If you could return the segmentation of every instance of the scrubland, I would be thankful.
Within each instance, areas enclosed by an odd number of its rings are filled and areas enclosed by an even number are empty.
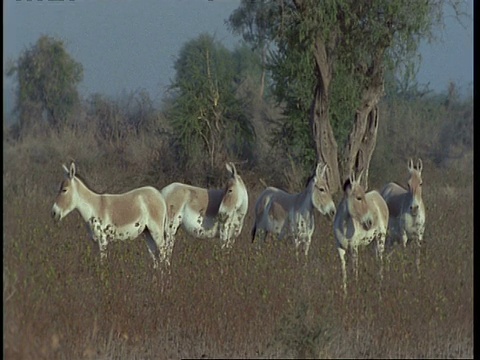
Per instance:
[[[7,359],[151,359],[202,358],[465,358],[473,355],[473,150],[454,140],[458,113],[444,111],[436,122],[421,118],[421,111],[408,110],[407,106],[383,105],[377,145],[370,169],[370,188],[379,188],[387,181],[407,182],[407,158],[421,156],[424,164],[423,191],[427,220],[421,259],[422,273],[415,272],[415,246],[393,250],[385,264],[382,298],[379,297],[377,267],[373,249],[367,248],[359,253],[359,282],[350,281],[348,300],[342,298],[340,263],[335,247],[331,221],[317,213],[315,231],[307,262],[297,261],[292,242],[251,243],[250,232],[253,222],[253,206],[263,187],[259,180],[297,192],[301,190],[292,179],[302,176],[275,154],[261,156],[256,164],[239,163],[237,169],[244,179],[249,193],[250,208],[241,234],[230,252],[222,252],[218,240],[197,240],[179,231],[172,258],[171,273],[167,281],[154,271],[143,236],[131,242],[109,244],[107,262],[101,267],[98,246],[91,241],[78,213],[73,213],[57,224],[49,216],[63,172],[60,164],[75,159],[78,171],[95,191],[114,193],[145,185],[161,188],[174,180],[205,187],[205,175],[197,170],[179,169],[167,141],[153,131],[132,135],[114,143],[101,143],[91,131],[67,129],[13,140],[4,132],[3,203],[3,275],[4,355]],[[217,187],[226,180],[227,172],[220,167]]]

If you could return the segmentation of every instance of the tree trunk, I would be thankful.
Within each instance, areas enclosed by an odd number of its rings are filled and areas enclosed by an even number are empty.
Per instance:
[[[369,108],[358,110],[355,116],[353,128],[349,136],[345,151],[345,156],[342,167],[342,178],[344,182],[350,174],[354,173],[358,175],[362,171],[364,172],[360,182],[365,189],[368,189],[368,172],[371,158],[375,149],[378,125],[378,106],[376,104]]]
[[[328,111],[329,106],[328,101],[328,97],[319,84],[317,84],[314,101],[312,107],[312,111],[310,123],[316,151],[317,158],[317,162],[322,162],[328,165],[326,176],[329,187],[331,192],[334,193],[341,187],[340,181],[338,163],[337,145],[330,122]]]
[[[342,181],[345,181],[352,172],[357,175],[362,171],[364,172],[360,182],[367,191],[368,187],[368,174],[370,162],[375,148],[377,135],[379,114],[378,111],[378,104],[384,93],[383,73],[383,69],[380,64],[380,61],[374,61],[372,65],[365,74],[371,79],[369,85],[364,92],[361,103],[356,112],[352,131],[350,132],[344,153],[344,158],[341,164]]]
[[[327,53],[326,45],[322,38],[318,38],[315,45],[314,53],[317,71],[317,84],[315,90],[315,96],[312,105],[310,117],[310,124],[316,152],[317,162],[322,162],[328,165],[326,176],[330,190],[333,194],[341,187],[338,163],[338,152],[337,145],[330,122],[329,113],[329,88],[332,77],[332,67],[331,58],[329,59]]]

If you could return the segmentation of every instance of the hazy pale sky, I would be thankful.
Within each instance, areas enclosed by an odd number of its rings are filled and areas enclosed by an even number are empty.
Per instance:
[[[84,66],[84,78],[78,89],[84,97],[97,92],[115,97],[123,93],[143,89],[148,91],[153,99],[157,101],[162,98],[166,87],[174,76],[173,64],[183,44],[187,41],[196,38],[201,32],[208,32],[230,49],[241,39],[230,34],[224,23],[233,10],[239,6],[241,0],[144,0],[140,1],[114,0],[95,1],[91,0],[3,0],[4,28],[4,72],[6,61],[17,59],[23,50],[35,44],[41,35],[50,35],[63,40],[70,55]],[[464,21],[465,29],[451,16],[447,16],[445,29],[438,34],[440,40],[433,44],[422,44],[421,49],[423,60],[418,80],[422,84],[429,83],[431,89],[440,92],[445,91],[449,82],[454,81],[465,91],[473,89],[473,0],[467,0],[466,8],[470,11],[472,18]],[[8,100],[12,91],[12,79],[6,79],[4,74],[4,89]]]

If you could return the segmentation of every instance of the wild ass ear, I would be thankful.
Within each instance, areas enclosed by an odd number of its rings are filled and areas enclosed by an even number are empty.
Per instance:
[[[348,178],[348,182],[349,180],[350,185],[356,182],[355,173],[352,171],[349,176]]]
[[[419,158],[417,162],[417,167],[416,165],[417,170],[421,173],[423,168],[423,163],[421,159]]]
[[[409,171],[412,171],[414,169],[413,160],[410,158],[408,162],[408,167]]]
[[[362,176],[363,176],[364,170],[360,171],[357,178],[356,177],[356,181],[359,185],[360,184]]]
[[[226,167],[229,172],[231,172],[232,177],[234,177],[236,174],[236,169],[234,164],[232,163],[234,162],[228,162],[227,164],[226,162]]]
[[[72,162],[70,166],[69,175],[70,179],[73,179],[75,176],[76,171],[76,167],[74,162]]]
[[[65,164],[62,164],[62,166],[64,170],[66,175],[69,175],[70,172],[68,168]]]
[[[318,163],[317,166],[316,170],[316,174],[317,178],[326,178],[326,174],[327,166],[326,164]]]

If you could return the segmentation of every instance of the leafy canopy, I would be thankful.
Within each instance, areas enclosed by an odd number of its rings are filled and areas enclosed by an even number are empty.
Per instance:
[[[76,87],[83,77],[83,67],[68,54],[62,41],[48,36],[41,36],[35,45],[25,50],[7,72],[8,77],[17,74],[18,84],[18,89],[16,110],[20,113],[20,122],[25,125],[31,121],[31,117],[39,117],[43,114],[49,124],[56,127],[64,123],[79,101],[79,95]]]
[[[327,64],[332,71],[328,92],[328,115],[337,142],[342,144],[346,142],[357,110],[375,78],[377,72],[401,73],[410,77],[416,73],[419,58],[416,54],[420,39],[430,37],[433,25],[438,24],[442,15],[443,1],[393,0],[372,0],[367,2],[352,0],[294,0],[254,2],[243,0],[229,19],[233,32],[244,34],[244,39],[254,45],[270,39],[275,45],[269,56],[268,66],[273,82],[274,93],[279,103],[283,105],[285,116],[273,138],[272,144],[288,146],[289,152],[310,168],[315,157],[309,124],[311,116],[310,111],[318,81],[322,81],[315,57],[319,45],[325,46]]]
[[[212,166],[217,158],[234,155],[239,156],[253,144],[254,138],[253,128],[245,113],[241,100],[236,97],[236,89],[241,81],[245,71],[230,51],[207,34],[202,35],[186,43],[182,48],[174,66],[176,73],[175,78],[171,86],[173,93],[173,104],[169,117],[177,141],[184,156],[188,159],[193,160],[199,156],[209,158]]]

